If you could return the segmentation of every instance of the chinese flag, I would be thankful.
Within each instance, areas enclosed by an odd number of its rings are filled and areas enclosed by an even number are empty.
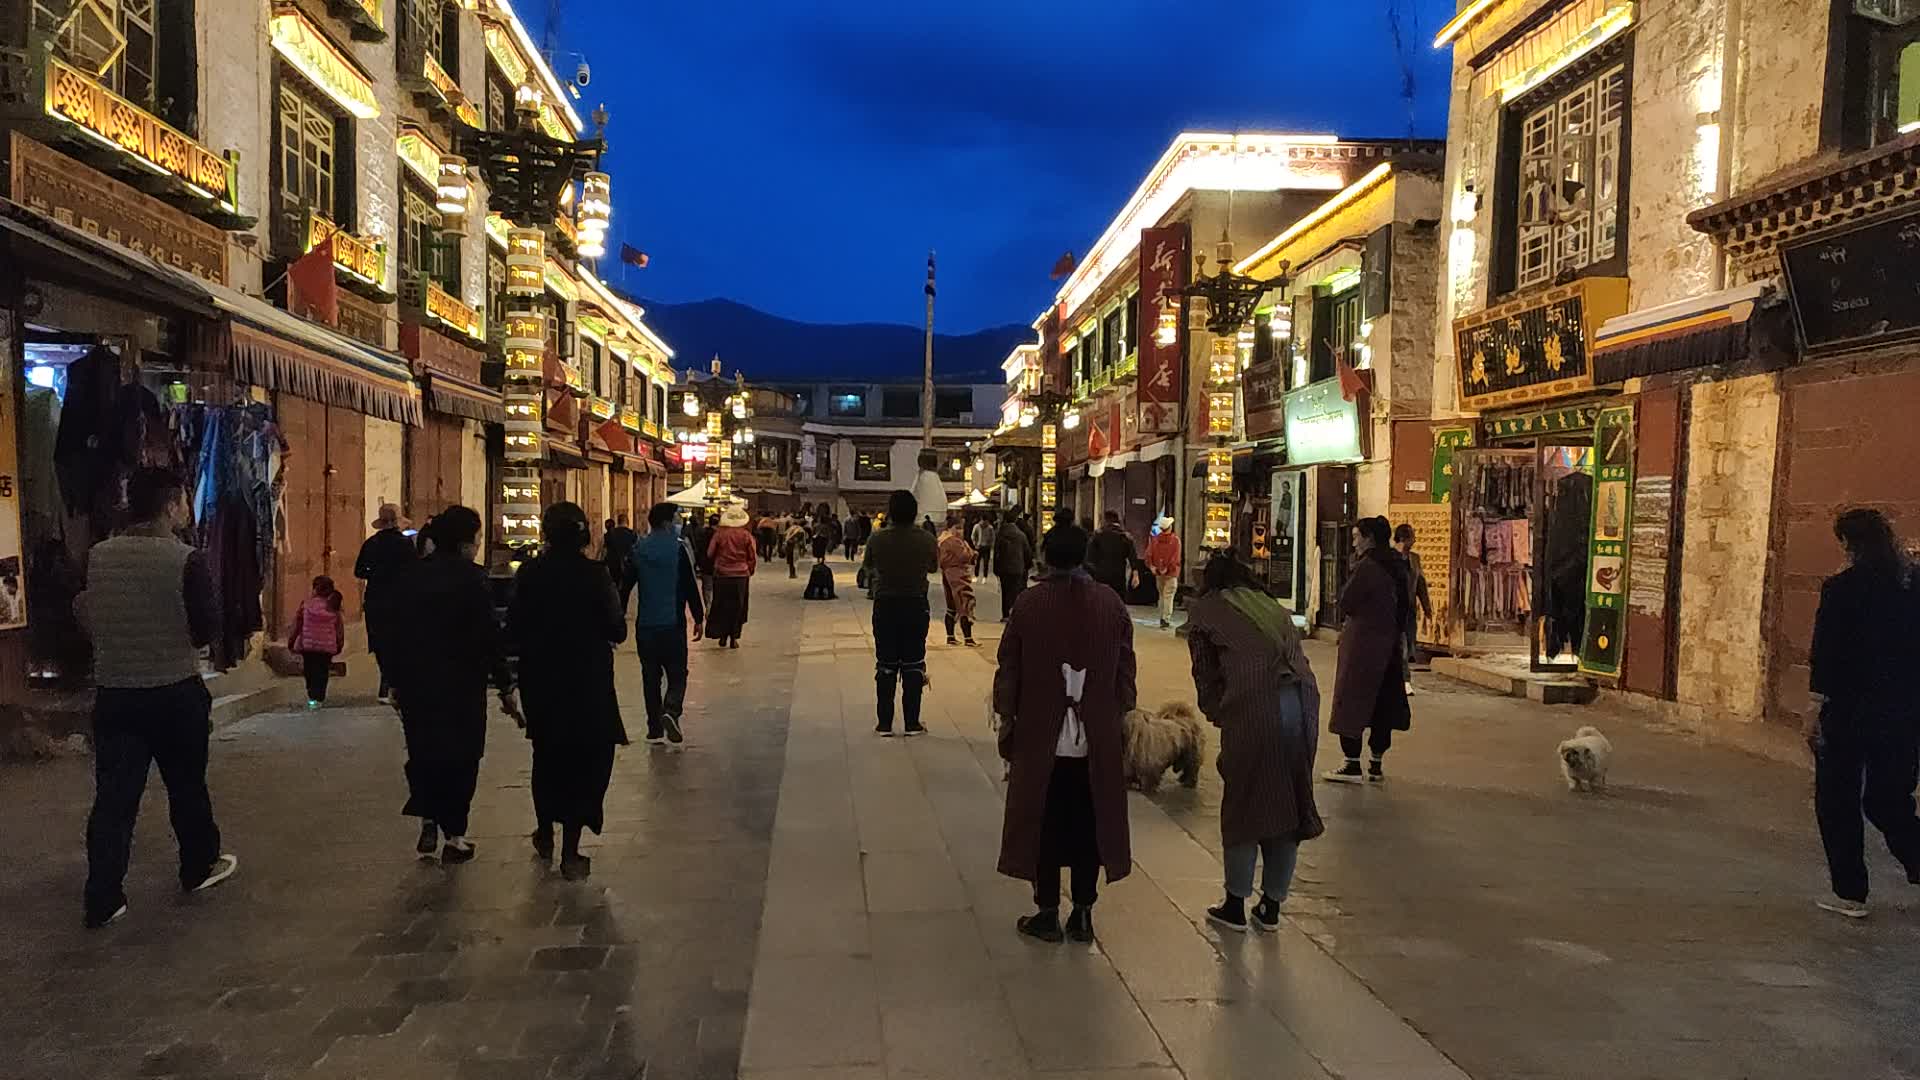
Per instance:
[[[1076,263],[1073,252],[1069,251],[1062,254],[1053,266],[1050,276],[1052,280],[1059,280],[1073,273],[1076,267]]]
[[[1338,362],[1337,372],[1343,400],[1353,401],[1368,388],[1364,376],[1343,359]]]
[[[288,311],[330,325],[336,324],[338,319],[338,288],[334,266],[334,239],[330,236],[292,263],[287,272],[288,292]]]

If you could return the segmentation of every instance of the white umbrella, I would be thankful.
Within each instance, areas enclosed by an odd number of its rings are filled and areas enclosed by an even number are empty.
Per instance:
[[[707,501],[708,481],[703,479],[693,486],[668,497],[667,502],[673,505],[685,508],[698,507],[704,507]]]

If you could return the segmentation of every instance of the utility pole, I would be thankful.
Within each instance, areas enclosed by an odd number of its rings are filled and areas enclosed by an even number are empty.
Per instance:
[[[935,265],[934,252],[929,250],[925,291],[926,300],[922,406],[923,447],[930,449],[934,446],[932,432],[934,411],[933,366],[933,326],[935,293]]]

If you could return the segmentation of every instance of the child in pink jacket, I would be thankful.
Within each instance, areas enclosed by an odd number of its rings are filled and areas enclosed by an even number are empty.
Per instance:
[[[344,647],[344,621],[341,612],[343,599],[329,576],[321,575],[314,578],[312,595],[298,608],[290,634],[289,648],[303,657],[309,709],[318,709],[325,701],[333,660]]]

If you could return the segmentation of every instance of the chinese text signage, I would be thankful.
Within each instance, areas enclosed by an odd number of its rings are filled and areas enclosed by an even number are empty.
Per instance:
[[[1468,408],[1481,409],[1563,396],[1592,388],[1594,382],[1588,352],[1593,330],[1607,318],[1625,311],[1627,294],[1625,278],[1591,278],[1483,311],[1454,322],[1455,350],[1462,404]]]
[[[1587,611],[1579,667],[1582,672],[1610,677],[1619,676],[1623,648],[1631,520],[1634,450],[1634,411],[1631,405],[1601,409],[1594,430],[1594,485],[1588,566]]]
[[[1188,271],[1188,225],[1181,223],[1169,226],[1142,230],[1139,252],[1141,285],[1137,318],[1140,329],[1138,394],[1140,413],[1139,431],[1144,434],[1170,433],[1179,431],[1184,335],[1175,334],[1173,343],[1162,343],[1157,331],[1161,313],[1170,305],[1178,307]]]
[[[1287,460],[1290,464],[1306,464],[1359,461],[1366,459],[1358,401],[1343,397],[1338,378],[1324,380],[1286,393],[1284,407]]]
[[[10,135],[10,198],[49,217],[196,276],[223,285],[227,283],[227,239],[225,233],[32,140],[16,131]]]

